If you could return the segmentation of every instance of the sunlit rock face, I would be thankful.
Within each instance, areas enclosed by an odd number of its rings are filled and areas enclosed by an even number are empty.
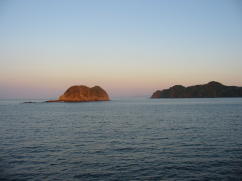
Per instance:
[[[51,100],[46,102],[79,102],[96,101],[108,101],[110,100],[108,95],[106,91],[100,87],[99,86],[95,86],[91,88],[88,87],[83,85],[74,85],[76,86],[72,86],[66,90],[64,94],[60,96],[58,100],[51,101]]]
[[[190,86],[191,87],[185,87],[180,85],[176,85],[168,89],[160,90],[155,91],[151,97],[152,98],[207,98],[226,97],[242,97],[242,87],[230,86],[226,86],[218,82],[212,81],[206,84]]]

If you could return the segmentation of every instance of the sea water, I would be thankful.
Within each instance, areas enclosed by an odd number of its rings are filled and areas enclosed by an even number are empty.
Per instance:
[[[242,180],[242,98],[198,99],[144,99],[114,99],[108,102],[68,103],[41,103],[23,104],[21,100],[0,100],[0,180],[88,180],[92,181],[99,180]]]

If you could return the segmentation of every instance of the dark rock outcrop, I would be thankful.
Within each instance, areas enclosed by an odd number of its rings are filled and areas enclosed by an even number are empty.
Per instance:
[[[160,90],[155,91],[151,97],[152,98],[207,98],[226,97],[242,97],[242,87],[232,86],[226,86],[218,82],[212,81],[206,84],[186,87],[185,87],[181,85],[176,85],[168,89]]]
[[[79,102],[98,101],[108,101],[110,100],[108,95],[106,91],[100,87],[99,86],[95,86],[91,88],[88,87],[83,85],[78,86],[78,84],[67,89],[64,94],[60,96],[58,100],[50,100],[45,102]]]

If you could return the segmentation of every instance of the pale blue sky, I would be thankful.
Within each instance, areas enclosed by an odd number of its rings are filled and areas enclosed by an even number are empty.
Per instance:
[[[238,0],[128,0],[113,0],[107,1],[103,0],[69,1],[57,0],[50,1],[44,0],[24,0],[20,1],[14,0],[7,1],[1,0],[0,5],[0,98],[45,98],[57,96],[72,84],[84,84],[91,86],[98,84],[107,90],[113,96],[151,95],[154,90],[166,88],[175,84],[191,85],[205,83],[211,80],[216,80],[229,85],[233,84],[242,86],[242,2]]]

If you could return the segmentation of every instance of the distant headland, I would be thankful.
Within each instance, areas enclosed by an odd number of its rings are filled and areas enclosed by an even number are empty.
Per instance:
[[[185,87],[181,85],[176,85],[168,89],[160,90],[155,91],[151,97],[152,98],[207,98],[226,97],[242,97],[242,87],[232,86],[227,86],[215,81],[212,81],[206,84],[190,86],[189,87]]]
[[[91,88],[88,87],[83,85],[74,85],[76,86],[72,86],[66,90],[64,94],[59,97],[59,99],[55,100],[50,100],[45,102],[81,102],[98,101],[108,101],[110,100],[108,95],[106,91],[99,86],[95,86]]]

